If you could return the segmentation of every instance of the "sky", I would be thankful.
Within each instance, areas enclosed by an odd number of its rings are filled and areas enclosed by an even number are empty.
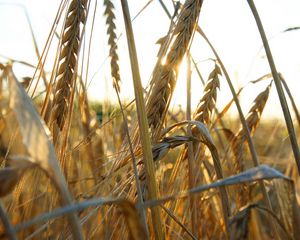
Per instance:
[[[202,28],[218,52],[234,83],[236,89],[245,85],[250,81],[258,78],[270,71],[257,27],[246,0],[210,0],[204,2],[200,13],[199,24]],[[0,55],[36,64],[37,60],[24,8],[27,10],[40,52],[43,48],[61,0],[0,0]],[[256,5],[264,26],[278,71],[284,75],[298,106],[300,106],[300,56],[300,30],[281,33],[287,28],[300,26],[300,0],[256,0]],[[133,22],[134,31],[142,81],[145,88],[149,81],[155,64],[158,46],[154,43],[168,32],[169,21],[158,0],[153,0],[149,5]],[[89,99],[94,100],[117,99],[109,81],[109,68],[107,40],[102,1],[98,1],[91,47],[90,63],[88,75],[88,83]],[[118,48],[120,59],[120,68],[122,80],[121,91],[121,97],[128,100],[133,98],[133,88],[122,13],[119,1],[114,1],[116,9],[116,23],[118,35],[122,34],[118,43]],[[206,43],[196,33],[191,50],[194,58],[205,80],[213,67],[212,61],[207,59],[214,57]],[[248,84],[241,96],[243,111],[246,113],[255,97],[265,88],[268,82],[264,82],[257,84]],[[177,84],[171,106],[176,108],[179,104],[184,108],[186,103],[185,70],[183,65]],[[276,92],[275,85],[273,85],[269,101],[266,106],[265,117],[271,117],[282,118],[282,113]],[[192,87],[192,107],[195,108],[202,95],[203,88],[193,70]],[[221,77],[221,87],[219,92],[217,105],[221,108],[232,98],[225,80]],[[128,0],[132,19],[149,0]],[[50,72],[55,54],[57,39],[53,43],[46,67],[46,71]],[[34,70],[18,65],[15,70],[19,76],[31,76]],[[169,10],[173,12],[171,0],[164,0]],[[91,33],[90,28],[86,29],[88,40]],[[88,25],[92,23],[92,12],[89,17]],[[233,106],[232,113],[237,112]],[[92,1],[92,9],[96,1]]]

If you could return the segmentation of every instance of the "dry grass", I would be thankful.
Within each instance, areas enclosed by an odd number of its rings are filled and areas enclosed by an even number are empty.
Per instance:
[[[122,66],[117,53],[116,20],[119,16],[111,0],[104,0],[104,12],[107,28],[111,83],[115,89],[119,106],[102,102],[101,120],[98,115],[100,111],[92,107],[87,89],[89,56],[85,51],[91,42],[85,39],[87,32],[94,30],[87,24],[94,19],[92,1],[73,0],[61,5],[55,22],[49,36],[61,31],[61,35],[56,56],[53,60],[51,76],[40,74],[38,78],[17,79],[14,72],[14,62],[0,62],[0,239],[298,239],[300,219],[299,204],[299,174],[297,170],[297,149],[294,156],[286,139],[286,132],[293,130],[277,120],[264,120],[263,110],[267,106],[273,80],[266,83],[273,75],[268,74],[252,82],[254,86],[268,84],[263,92],[259,92],[245,118],[237,95],[247,93],[247,86],[236,93],[228,73],[218,54],[197,24],[203,1],[187,0],[173,15],[167,36],[160,39],[161,46],[148,88],[142,88],[134,38],[130,15],[126,0],[121,0],[136,99],[125,105],[122,101],[120,86],[122,75],[119,70]],[[199,79],[203,80],[190,48],[197,30],[208,44],[217,59],[202,90],[190,91],[193,72],[197,71]],[[169,107],[184,56],[188,58],[187,85],[187,113]],[[230,85],[233,100],[226,104],[224,109],[217,109],[218,96],[223,74]],[[25,88],[36,97],[33,81],[39,81],[44,77],[48,85],[38,100],[30,98]],[[296,104],[283,76],[279,74],[293,107],[298,122],[299,113]],[[48,40],[38,67],[42,74],[47,72],[42,68],[50,45],[55,43]],[[191,93],[196,94],[200,101],[195,111],[191,113]],[[240,116],[233,120],[227,111],[236,104]],[[250,148],[245,147],[248,140]]]

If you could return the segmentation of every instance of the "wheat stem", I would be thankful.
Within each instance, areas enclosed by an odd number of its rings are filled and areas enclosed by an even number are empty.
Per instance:
[[[148,124],[143,94],[143,90],[140,77],[139,68],[135,43],[129,10],[127,0],[122,0],[121,2],[124,19],[126,30],[127,40],[130,58],[131,66],[134,88],[138,118],[139,129],[141,138],[141,142],[143,153],[143,159],[147,175],[147,179],[150,199],[157,199],[159,195],[158,190],[156,185],[155,172],[153,160],[152,151],[148,129]],[[156,239],[163,239],[163,232],[161,220],[160,212],[158,207],[151,209],[153,225],[154,230]]]
[[[129,148],[131,156],[133,169],[135,178],[137,191],[138,197],[138,206],[142,206],[144,201],[143,199],[143,195],[140,182],[139,177],[137,166],[137,163],[133,148],[133,145],[130,136],[129,130],[127,117],[125,116],[123,106],[120,99],[119,92],[117,88],[115,88],[116,93],[118,100],[118,101],[122,115],[123,120],[125,124],[125,130],[127,139],[129,144]],[[138,208],[138,209],[140,212],[141,217],[143,222],[145,231],[148,238],[150,238],[149,234],[149,230],[147,226],[147,216],[144,208],[142,207]]]
[[[188,175],[189,189],[192,189],[195,185],[195,161],[194,156],[193,143],[189,141],[188,146]],[[189,122],[191,119],[191,77],[192,73],[191,68],[191,60],[188,56],[187,59],[187,99],[186,114],[186,118]],[[197,197],[191,196],[190,201],[191,222],[192,228],[192,232],[197,238],[197,227],[198,225],[196,209],[197,211],[196,200],[195,202],[196,198]],[[192,137],[191,125],[189,123],[187,130],[188,136]]]

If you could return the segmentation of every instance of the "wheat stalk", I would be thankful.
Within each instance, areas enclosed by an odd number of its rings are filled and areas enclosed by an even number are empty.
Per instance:
[[[114,22],[115,21],[114,6],[111,0],[104,0],[105,11],[104,15],[106,16],[106,20],[108,39],[108,44],[110,48],[109,55],[111,59],[110,58],[111,75],[114,81],[113,85],[119,93],[120,91],[120,78],[118,61],[119,59],[117,51],[117,46],[116,42],[117,42],[116,30],[116,26]]]
[[[123,0],[121,1],[126,31],[127,41],[130,58],[132,74],[136,103],[138,118],[139,130],[141,142],[143,153],[143,161],[147,175],[147,185],[149,189],[149,196],[151,199],[155,199],[159,197],[159,192],[157,188],[155,175],[155,171],[153,161],[153,155],[152,155],[150,138],[148,130],[149,125],[147,120],[146,109],[144,100],[143,91],[139,70],[139,66],[137,56],[133,31],[132,27],[130,14],[128,5],[127,0]],[[151,209],[152,219],[154,230],[155,235],[156,239],[163,239],[164,237],[160,214],[160,209],[156,207]]]

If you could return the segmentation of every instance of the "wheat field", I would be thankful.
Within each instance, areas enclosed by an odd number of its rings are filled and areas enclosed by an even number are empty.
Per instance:
[[[140,32],[134,32],[131,13],[127,0],[116,1],[62,0],[42,50],[36,49],[37,60],[32,77],[20,76],[15,73],[15,64],[31,65],[8,57],[0,63],[0,102],[1,106],[0,123],[0,239],[229,239],[299,239],[300,214],[299,181],[300,165],[299,142],[300,121],[299,108],[288,86],[288,80],[276,67],[265,31],[253,0],[247,1],[263,43],[270,71],[250,82],[254,87],[264,85],[263,90],[257,90],[254,96],[250,95],[252,106],[246,110],[240,101],[240,94],[247,94],[248,88],[235,86],[221,56],[203,30],[199,20],[204,0],[189,0],[174,2],[174,12],[170,13],[163,0],[159,2],[168,19],[169,27],[157,42],[159,49],[148,85],[143,85],[140,70],[143,59],[138,59],[135,38]],[[89,78],[88,73],[93,59],[89,56],[93,49],[92,40],[95,15],[100,14],[105,20],[105,47],[108,51],[107,66],[109,73],[106,80],[112,86],[114,99],[98,102],[91,100],[88,92]],[[130,76],[134,89],[134,99],[124,100],[124,92],[128,91],[122,82],[121,61],[118,27],[117,21],[122,21],[125,27],[126,51],[130,64]],[[192,44],[196,44],[199,37],[205,42],[211,53],[209,74],[203,74],[195,59]],[[174,108],[171,103],[183,62],[186,66],[184,77],[187,91],[183,93],[187,100],[184,108]],[[276,95],[285,121],[264,118],[264,110],[271,93]],[[191,87],[192,76],[202,82],[202,88],[197,90],[197,109],[191,108],[191,94],[196,92]],[[227,86],[230,99],[221,109],[218,104],[223,82]],[[151,4],[151,0],[140,10],[139,15]],[[101,5],[102,13],[96,13],[96,4]],[[237,117],[231,116],[230,111],[235,111]],[[115,5],[120,6],[121,12],[116,11]],[[50,71],[46,70],[46,65],[51,67]]]

